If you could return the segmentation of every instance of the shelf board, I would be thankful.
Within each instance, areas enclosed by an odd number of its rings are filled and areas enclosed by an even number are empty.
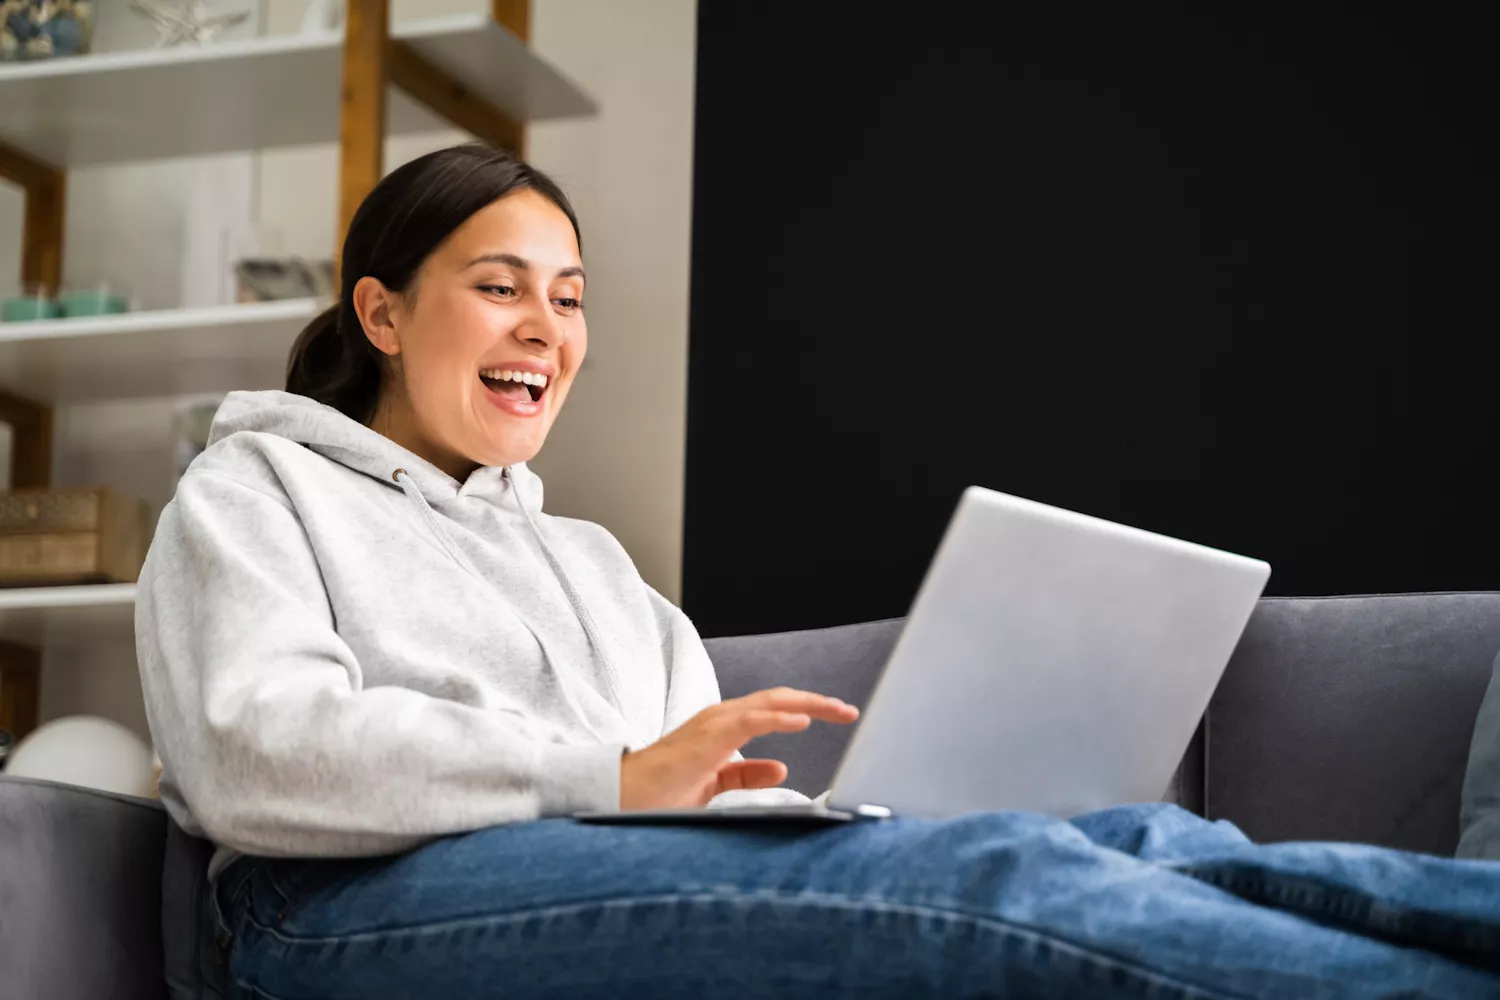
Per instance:
[[[58,167],[211,154],[338,140],[343,32],[267,36],[191,47],[137,50],[0,66],[0,140]],[[591,114],[598,109],[584,92],[486,14],[464,14],[397,24],[391,34],[521,123]],[[445,122],[395,88],[388,101],[387,134],[400,135],[446,128]]]
[[[106,400],[283,387],[289,349],[301,329],[328,304],[318,299],[299,299],[274,302],[141,312],[94,317],[0,324],[0,389],[37,402],[64,404]]]
[[[75,644],[101,640],[125,640],[133,637],[136,584],[120,584],[0,589],[0,640],[32,646],[42,646],[50,643]]]

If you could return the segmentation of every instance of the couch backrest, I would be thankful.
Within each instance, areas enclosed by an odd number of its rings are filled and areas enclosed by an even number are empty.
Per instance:
[[[1300,599],[1266,599],[1260,603],[1212,701],[1207,720],[1206,815],[1232,821],[1254,839],[1359,841],[1450,856],[1457,845],[1461,787],[1475,719],[1500,647],[1500,593],[1460,593]]]

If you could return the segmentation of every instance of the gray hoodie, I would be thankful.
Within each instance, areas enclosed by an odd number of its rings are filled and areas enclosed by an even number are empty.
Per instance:
[[[397,852],[441,835],[575,811],[618,809],[621,751],[650,744],[720,697],[713,668],[689,619],[644,583],[619,542],[596,524],[542,514],[542,482],[523,466],[478,469],[462,484],[390,440],[317,401],[281,392],[229,395],[215,419],[207,450],[194,461],[162,515],[139,582],[135,632],[148,719],[164,768],[160,796],[181,826],[218,844],[214,874],[238,851],[271,856],[352,856]],[[762,801],[802,800],[794,793],[774,789]]]

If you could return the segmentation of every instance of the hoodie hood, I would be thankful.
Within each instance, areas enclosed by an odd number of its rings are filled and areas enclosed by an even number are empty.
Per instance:
[[[437,502],[460,496],[498,496],[516,483],[530,509],[540,511],[543,500],[542,481],[521,462],[508,467],[486,466],[478,468],[462,483],[421,457],[330,406],[304,396],[278,391],[238,391],[228,394],[216,413],[207,442],[210,446],[238,432],[261,432],[290,440],[352,470],[365,474],[395,488],[394,471],[404,468],[426,500]]]

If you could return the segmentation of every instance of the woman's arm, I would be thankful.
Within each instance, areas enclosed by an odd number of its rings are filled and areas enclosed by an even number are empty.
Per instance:
[[[513,718],[396,687],[365,688],[357,660],[337,633],[317,562],[299,519],[284,498],[212,472],[189,472],[164,512],[139,582],[136,624],[138,655],[150,725],[168,774],[206,834],[222,846],[267,856],[351,856],[392,852],[440,835],[539,816],[618,808],[621,745],[569,746],[530,740]]]

